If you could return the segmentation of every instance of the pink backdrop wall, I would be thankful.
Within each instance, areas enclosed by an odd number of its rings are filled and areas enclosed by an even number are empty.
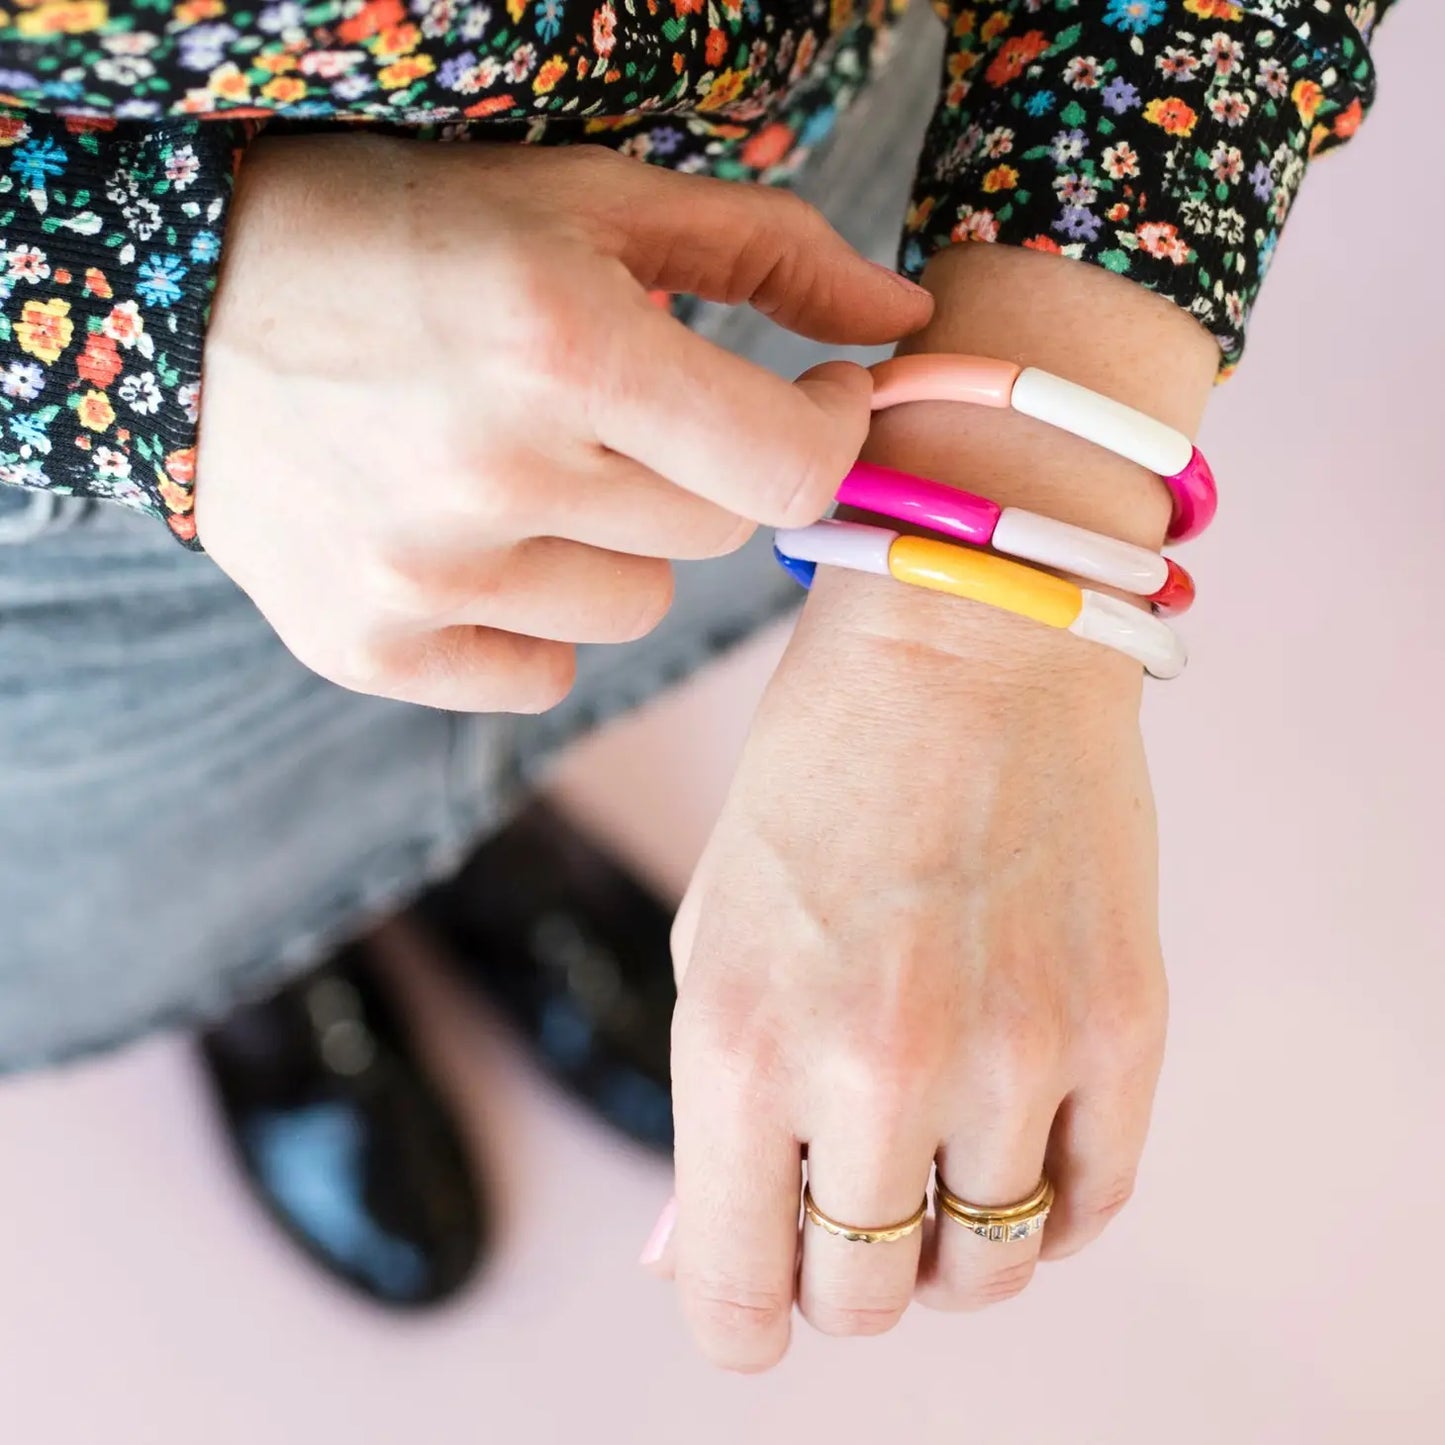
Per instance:
[[[641,1276],[633,1260],[668,1186],[663,1169],[613,1146],[549,1091],[486,1021],[448,1007],[444,988],[418,971],[417,997],[447,1071],[466,1096],[506,1208],[504,1245],[490,1277],[461,1307],[426,1323],[399,1323],[355,1305],[317,1281],[257,1218],[228,1173],[180,1043],[162,1040],[107,1064],[0,1090],[0,1440],[6,1445],[364,1445],[582,1441],[704,1445],[806,1437],[830,1445],[913,1437],[1007,1445],[1229,1445],[1445,1441],[1445,1252],[1437,1206],[1445,1191],[1445,892],[1443,888],[1445,632],[1438,585],[1445,534],[1445,279],[1439,146],[1445,12],[1432,0],[1411,0],[1385,29],[1382,102],[1353,147],[1311,177],[1259,319],[1242,377],[1217,397],[1206,440],[1227,492],[1222,524],[1188,558],[1208,591],[1188,624],[1195,665],[1182,683],[1150,691],[1148,725],[1166,838],[1164,927],[1174,989],[1172,1046],[1139,1197],[1102,1244],[1075,1261],[1046,1268],[1026,1298],[983,1317],[914,1316],[884,1341],[826,1342],[800,1325],[793,1357],[769,1378],[712,1375],[689,1354],[666,1289]],[[706,828],[774,644],[769,642],[602,741],[567,769],[567,790],[600,819],[618,815],[637,858],[678,885]],[[568,1205],[586,1199],[585,1228]]]

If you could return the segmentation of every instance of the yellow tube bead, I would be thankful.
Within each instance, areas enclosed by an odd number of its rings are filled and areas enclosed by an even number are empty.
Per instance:
[[[1055,628],[1068,629],[1079,616],[1084,597],[1077,585],[1046,572],[995,555],[928,538],[901,536],[893,543],[888,555],[889,572],[899,582],[948,593],[1010,611]]]

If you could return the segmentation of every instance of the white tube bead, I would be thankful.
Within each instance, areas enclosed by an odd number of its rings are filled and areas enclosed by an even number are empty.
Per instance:
[[[1068,630],[1075,635],[1125,653],[1141,663],[1152,677],[1165,680],[1177,677],[1185,668],[1187,655],[1183,642],[1168,623],[1118,598],[1085,589],[1080,614]]]
[[[1161,477],[1175,476],[1191,461],[1194,446],[1184,434],[1131,407],[1042,370],[1025,367],[1014,384],[1011,399],[1013,409],[1092,442],[1138,464]]]
[[[775,532],[774,541],[779,551],[796,559],[881,575],[889,575],[888,553],[899,534],[895,531],[856,523],[827,520],[803,528],[781,529]]]
[[[1165,559],[1149,549],[1021,509],[1003,508],[990,543],[997,551],[1141,596],[1149,596],[1163,587],[1169,575]]]

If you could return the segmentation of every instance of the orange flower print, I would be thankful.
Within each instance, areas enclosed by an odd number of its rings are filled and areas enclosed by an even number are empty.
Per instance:
[[[508,15],[514,25],[519,23],[526,8],[526,0],[506,0],[506,7]]]
[[[360,11],[339,25],[336,32],[343,43],[354,44],[368,39],[387,29],[403,23],[406,17],[406,10],[402,0],[367,0]]]
[[[1355,134],[1363,120],[1363,107],[1361,101],[1357,98],[1335,118],[1332,129],[1335,136],[1345,139]]]
[[[1199,116],[1187,103],[1176,97],[1165,99],[1154,98],[1145,108],[1144,115],[1147,121],[1159,126],[1169,134],[1187,136],[1193,133]]]
[[[745,81],[745,73],[727,68],[718,74],[705,94],[697,103],[697,110],[706,113],[721,110],[737,99],[743,88]]]
[[[197,529],[196,523],[193,513],[184,515],[172,515],[167,518],[167,522],[170,529],[177,538],[184,542],[190,542],[195,538]]]
[[[86,291],[101,299],[112,299],[113,291],[104,273],[96,267],[90,267],[85,270],[84,281]]]
[[[297,69],[299,63],[296,56],[281,51],[256,56],[253,63],[255,67],[273,75],[280,75]]]
[[[307,85],[305,81],[296,76],[277,76],[263,86],[260,95],[280,105],[290,104],[299,101],[305,97],[307,92]]]
[[[102,332],[94,332],[87,336],[85,347],[76,361],[76,369],[79,376],[102,390],[109,386],[122,369],[116,341]]]
[[[102,391],[92,390],[83,394],[77,403],[76,410],[80,424],[98,433],[105,430],[115,421],[115,412],[107,396]]]
[[[678,16],[690,14],[700,13],[703,7],[703,0],[671,0],[674,11]]]
[[[194,505],[193,491],[179,486],[169,478],[160,478],[157,484],[157,491],[169,512],[182,514],[190,512]]]
[[[165,458],[166,475],[175,483],[188,488],[195,482],[196,447],[189,447],[169,452]]]
[[[410,22],[386,28],[373,40],[369,49],[380,59],[392,60],[409,54],[415,50],[421,39],[421,31],[417,25]]]
[[[435,69],[435,62],[431,56],[422,54],[404,57],[378,72],[377,79],[382,88],[390,90],[402,88],[430,73]]]
[[[1024,70],[1049,48],[1051,42],[1041,31],[1031,31],[1024,35],[1007,40],[996,55],[985,73],[985,78],[990,85],[1000,88],[1010,83],[1023,74]]]
[[[533,91],[538,94],[545,94],[551,92],[563,76],[568,72],[568,62],[560,56],[552,56],[541,65],[533,82]]]
[[[182,29],[206,20],[217,18],[224,13],[225,7],[222,0],[183,0],[176,7],[174,12],[175,28]]]
[[[15,17],[15,27],[22,36],[38,36],[56,34],[80,35],[95,31],[106,25],[108,18],[108,7],[104,0],[52,0]]]
[[[1188,12],[1205,19],[1235,22],[1241,18],[1242,12],[1239,5],[1230,0],[1185,0],[1185,8]]]
[[[777,164],[787,156],[793,145],[795,133],[791,127],[781,122],[776,122],[765,127],[750,138],[742,148],[741,157],[744,164],[754,168],[763,169]]]
[[[515,103],[514,97],[509,94],[488,97],[465,110],[463,114],[469,118],[484,118],[511,109]]]
[[[982,181],[984,192],[991,193],[1012,189],[1017,186],[1019,175],[1017,170],[1007,165],[999,165],[987,172]]]
[[[14,331],[22,350],[48,365],[53,364],[71,341],[74,327],[70,317],[70,303],[58,298],[43,302],[34,300],[25,302],[20,320],[15,324]]]
[[[250,85],[244,73],[232,62],[227,62],[213,70],[208,77],[207,90],[218,99],[238,102],[250,99]]]
[[[13,146],[24,140],[30,133],[30,125],[18,117],[6,116],[0,118],[0,146]]]
[[[991,14],[982,27],[981,38],[986,43],[990,42],[1007,28],[1011,22],[1009,14],[1001,9]]]
[[[1041,234],[1025,240],[1022,243],[1023,248],[1058,255],[1062,254],[1062,247],[1050,237]]]
[[[1291,92],[1291,97],[1304,124],[1311,126],[1324,99],[1324,91],[1317,82],[1307,79],[1302,79],[1296,82]]]
[[[708,32],[704,52],[706,63],[710,68],[720,66],[726,56],[728,48],[728,37],[721,29],[714,28]]]

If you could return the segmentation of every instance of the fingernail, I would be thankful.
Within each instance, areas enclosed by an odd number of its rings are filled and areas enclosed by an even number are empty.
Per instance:
[[[655,1265],[662,1257],[674,1228],[677,1211],[677,1201],[674,1195],[666,1203],[644,1245],[638,1263],[643,1266]]]
[[[870,260],[869,264],[886,275],[900,287],[919,294],[931,296],[925,287],[917,284],[903,276],[890,267],[879,262]]]

